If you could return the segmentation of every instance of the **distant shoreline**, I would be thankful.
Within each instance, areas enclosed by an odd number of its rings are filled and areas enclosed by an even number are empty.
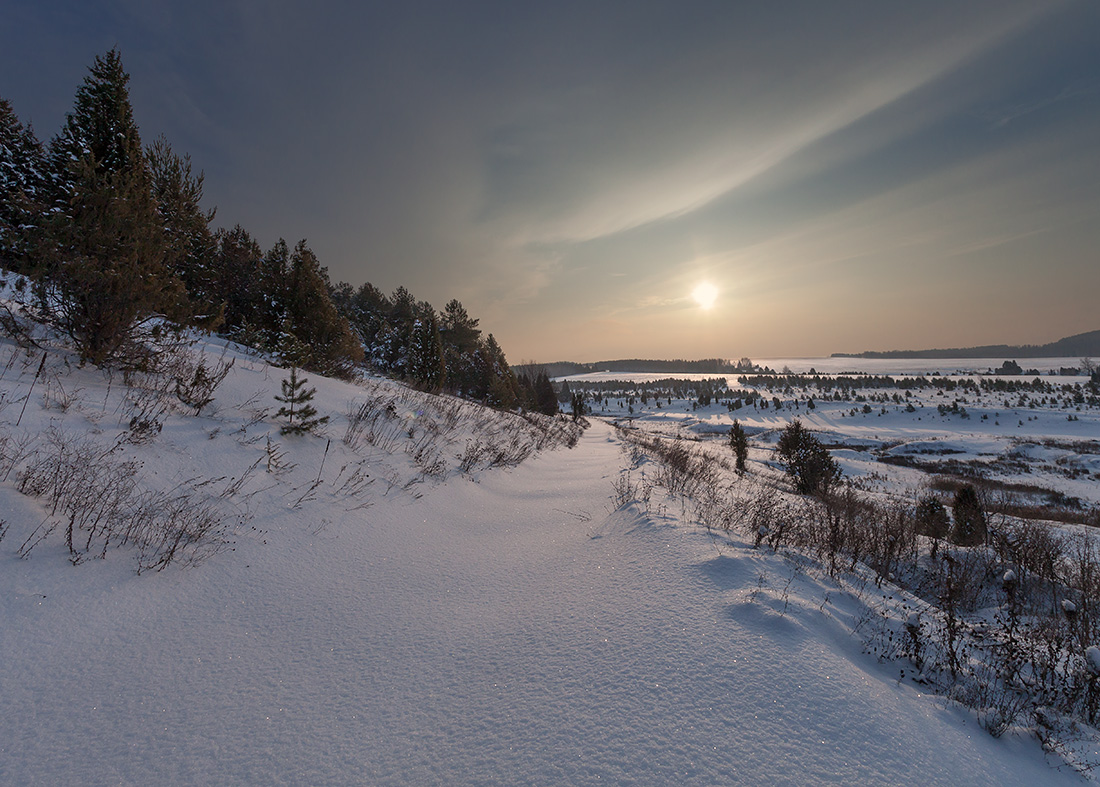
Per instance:
[[[664,369],[657,371],[630,369],[612,369],[596,364],[584,364],[595,368],[576,368],[579,364],[565,368],[549,364],[543,367],[552,380],[573,379],[658,379],[671,377],[697,379],[720,377],[735,379],[742,375],[767,374],[791,374],[832,376],[881,375],[904,376],[964,376],[987,375],[1006,376],[1003,367],[1004,360],[1015,360],[1025,375],[1055,376],[1080,380],[1085,376],[1080,366],[1080,356],[1036,358],[1021,356],[1006,359],[1003,355],[986,358],[862,358],[847,356],[819,356],[815,357],[766,357],[754,359],[754,371],[713,372],[690,369]]]
[[[991,345],[965,348],[913,350],[867,351],[856,353],[834,353],[829,357],[840,358],[887,359],[949,359],[972,358],[1024,358],[1083,357],[1100,356],[1100,330],[1067,337],[1045,345]]]
[[[1026,359],[1063,359],[1100,358],[1100,330],[1068,337],[1043,345],[992,345],[964,348],[919,350],[866,351],[858,353],[837,352],[827,356],[808,356],[803,359],[792,356],[790,360],[810,360],[823,358],[877,360],[955,360],[986,359],[999,362],[990,364],[996,368],[1004,360],[1022,361]],[[536,374],[544,370],[552,378],[607,372],[694,374],[712,374],[725,375],[763,372],[768,359],[756,363],[745,357],[737,361],[714,358],[700,360],[622,359],[584,363],[569,361],[513,365],[513,369],[518,373]]]

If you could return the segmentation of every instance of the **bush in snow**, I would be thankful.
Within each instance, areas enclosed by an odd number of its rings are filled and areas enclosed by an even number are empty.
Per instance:
[[[950,527],[950,521],[945,506],[935,497],[930,496],[922,498],[918,503],[915,512],[915,521],[917,532],[934,539],[943,539],[947,537]]]
[[[951,536],[951,540],[956,544],[963,546],[973,546],[985,543],[987,535],[987,525],[985,513],[974,487],[968,484],[960,487],[955,494],[952,506],[955,520]]]
[[[235,364],[233,359],[226,361],[224,351],[223,355],[215,365],[208,367],[203,359],[193,360],[188,357],[182,358],[173,375],[175,395],[181,403],[194,410],[195,415],[214,401],[214,392]]]
[[[840,478],[841,474],[840,469],[825,447],[803,427],[799,420],[795,419],[787,427],[781,435],[777,448],[777,453],[793,482],[796,490],[800,494],[809,494],[825,496]]]
[[[51,427],[45,434],[45,444],[31,454],[18,479],[18,491],[41,500],[48,515],[30,534],[16,552],[23,559],[61,527],[71,563],[78,564],[88,557],[105,557],[109,548],[127,545],[137,548],[139,573],[151,569],[160,570],[173,563],[195,564],[227,545],[230,527],[218,501],[234,494],[233,487],[216,496],[205,495],[194,488],[180,487],[164,492],[143,491],[138,484],[141,463],[116,457],[117,446],[107,449],[91,440]]]

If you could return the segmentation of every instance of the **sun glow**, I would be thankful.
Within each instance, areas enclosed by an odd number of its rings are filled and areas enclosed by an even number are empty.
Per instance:
[[[714,304],[719,294],[719,289],[709,282],[705,281],[698,284],[692,292],[692,297],[699,306],[705,310],[709,310]]]

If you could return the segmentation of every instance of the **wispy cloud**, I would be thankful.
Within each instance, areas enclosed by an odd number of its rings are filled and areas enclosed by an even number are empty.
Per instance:
[[[994,18],[984,15],[967,19],[943,18],[938,26],[895,18],[896,26],[855,28],[842,45],[850,50],[844,58],[813,35],[803,40],[796,33],[778,42],[773,51],[752,51],[744,56],[707,53],[688,65],[661,64],[672,71],[654,93],[648,80],[644,92],[627,76],[595,93],[569,96],[557,108],[540,113],[536,126],[517,121],[495,132],[499,146],[487,148],[488,183],[486,216],[519,242],[583,242],[693,212],[768,172],[810,146],[945,75],[1035,17],[1036,8],[1016,7]],[[801,57],[785,64],[778,61],[801,49]],[[614,115],[600,110],[607,103],[617,107]],[[911,122],[929,122],[925,116]]]

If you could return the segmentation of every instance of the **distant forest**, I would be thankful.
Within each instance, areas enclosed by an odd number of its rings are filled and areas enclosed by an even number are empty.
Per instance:
[[[958,358],[994,358],[1007,357],[1018,358],[1085,357],[1100,356],[1100,329],[1068,337],[1043,345],[992,345],[964,348],[917,350],[866,351],[859,353],[834,353],[832,357],[849,358],[884,359],[907,358],[947,359]]]
[[[599,372],[720,374],[727,375],[733,374],[761,372],[766,370],[756,366],[749,358],[741,358],[737,363],[724,359],[680,360],[627,359],[600,361],[593,363],[582,363],[563,361],[541,364],[529,364],[514,367],[517,372],[532,374],[545,372],[550,378]]]

